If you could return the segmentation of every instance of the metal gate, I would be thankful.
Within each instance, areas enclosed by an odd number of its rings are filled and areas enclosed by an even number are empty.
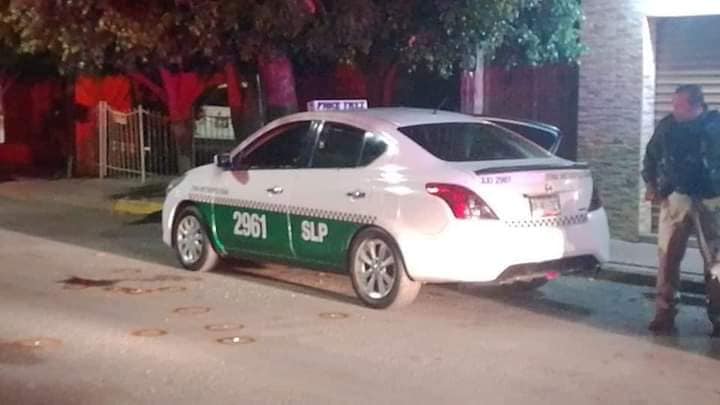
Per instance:
[[[141,106],[127,113],[114,110],[105,102],[100,102],[99,107],[98,125],[99,139],[99,178],[114,177],[139,178],[144,184],[149,176],[172,176],[178,174],[174,141],[172,140],[167,119],[164,115],[148,111]]]
[[[195,121],[193,141],[193,164],[197,166],[213,162],[214,155],[232,150],[237,144],[232,124],[230,108],[221,106],[204,106],[200,108],[201,114],[199,118]]]

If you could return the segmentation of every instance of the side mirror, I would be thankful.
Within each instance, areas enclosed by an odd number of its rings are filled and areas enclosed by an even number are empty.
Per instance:
[[[214,156],[214,162],[216,166],[223,170],[231,170],[233,165],[232,160],[232,159],[229,153],[222,153]]]

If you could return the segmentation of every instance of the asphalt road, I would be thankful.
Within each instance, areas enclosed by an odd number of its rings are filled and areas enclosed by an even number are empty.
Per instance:
[[[177,270],[172,253],[159,242],[159,225],[56,205],[0,200],[0,404],[140,404],[333,403],[608,404],[720,404],[720,341],[708,339],[709,326],[704,316],[703,296],[684,296],[677,337],[654,338],[644,330],[652,314],[652,289],[582,277],[562,278],[530,294],[518,294],[449,285],[424,287],[416,304],[402,311],[375,311],[361,306],[351,291],[349,280],[342,276],[267,265],[244,264],[206,275]]]

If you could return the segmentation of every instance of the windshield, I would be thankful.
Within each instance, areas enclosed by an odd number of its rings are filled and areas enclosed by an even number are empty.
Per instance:
[[[537,145],[512,132],[499,127],[482,123],[464,122],[462,123],[449,123],[427,124],[403,127],[399,128],[400,131],[437,158],[453,162],[525,159],[552,157],[552,155]]]

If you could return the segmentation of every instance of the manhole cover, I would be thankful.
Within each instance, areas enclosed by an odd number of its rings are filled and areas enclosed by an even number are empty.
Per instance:
[[[170,286],[166,287],[161,287],[156,289],[156,291],[163,292],[176,293],[183,292],[187,291],[187,288],[182,286]]]
[[[131,332],[131,335],[139,337],[156,337],[163,336],[167,334],[167,331],[160,329],[154,329],[150,328],[152,329],[142,329]]]
[[[152,292],[152,289],[147,289],[135,287],[112,287],[104,289],[109,292],[131,295],[147,294]]]
[[[244,328],[244,325],[240,324],[228,323],[222,323],[218,324],[210,324],[205,326],[205,329],[212,332],[224,332],[229,331],[240,330]]]
[[[326,313],[321,313],[320,312],[319,317],[325,319],[344,319],[349,317],[349,315],[345,313],[337,312],[328,312]]]
[[[241,345],[254,343],[256,341],[254,338],[246,336],[236,336],[232,337],[226,337],[215,340],[220,344],[231,345]]]
[[[9,342],[9,344],[20,348],[29,349],[51,349],[56,348],[62,346],[62,341],[58,339],[43,337],[38,337],[32,338],[18,340],[13,342]]]
[[[174,309],[173,312],[180,315],[198,315],[210,312],[211,309],[208,307],[196,306],[193,306],[189,307],[182,307]]]

